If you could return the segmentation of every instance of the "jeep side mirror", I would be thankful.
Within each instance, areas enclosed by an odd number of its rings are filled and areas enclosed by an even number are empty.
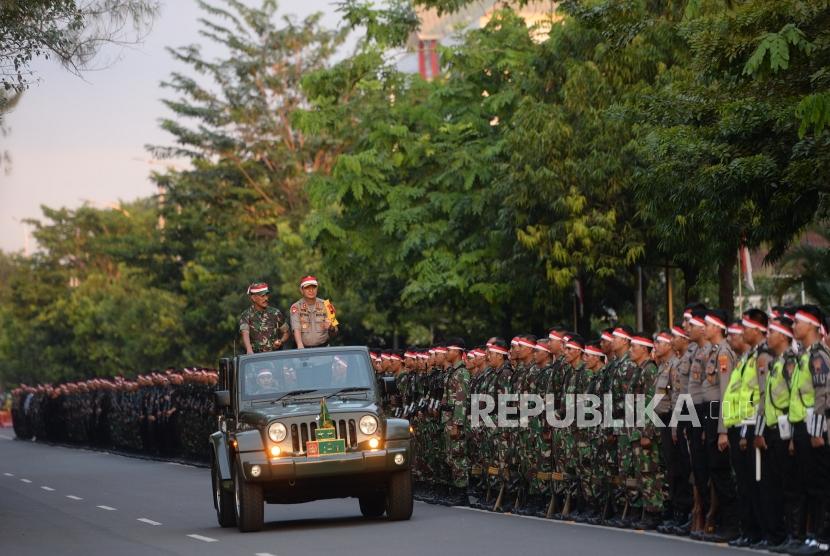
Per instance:
[[[398,389],[396,381],[394,377],[382,377],[382,388],[384,396],[388,397],[398,394]]]
[[[216,406],[219,409],[230,407],[231,403],[231,398],[229,390],[219,390],[214,392],[215,396]]]

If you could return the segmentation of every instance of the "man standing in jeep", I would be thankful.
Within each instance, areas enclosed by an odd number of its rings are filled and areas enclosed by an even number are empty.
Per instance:
[[[334,313],[334,306],[327,300],[323,300],[317,297],[318,287],[318,281],[313,275],[303,277],[300,281],[300,287],[303,297],[292,305],[290,309],[290,322],[296,344],[297,349],[327,346],[331,338],[337,334],[338,328]]]
[[[267,283],[262,282],[249,285],[247,292],[252,304],[240,315],[239,328],[244,346],[247,354],[275,351],[282,348],[289,335],[289,329],[283,314],[279,309],[269,306],[269,288]]]

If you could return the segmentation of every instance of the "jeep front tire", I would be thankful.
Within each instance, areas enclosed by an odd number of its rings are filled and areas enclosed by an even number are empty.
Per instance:
[[[388,480],[386,499],[386,511],[388,519],[392,521],[405,520],[409,520],[412,514],[413,510],[412,475],[410,469],[399,471],[391,474]]]
[[[241,532],[254,532],[262,529],[264,521],[264,504],[262,488],[261,484],[246,482],[244,476],[241,464],[237,461],[234,477],[234,490],[235,512],[238,527]]]
[[[223,489],[218,467],[215,457],[212,461],[211,469],[214,504],[216,511],[218,524],[222,527],[231,527],[236,525],[236,518],[234,504],[234,500],[230,492]]]
[[[382,493],[376,493],[364,495],[359,497],[359,504],[360,510],[363,516],[369,518],[377,518],[382,516],[386,510],[386,498],[385,493],[381,492]]]

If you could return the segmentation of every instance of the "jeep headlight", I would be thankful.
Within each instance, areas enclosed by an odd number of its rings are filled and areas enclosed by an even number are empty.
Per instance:
[[[284,424],[278,422],[274,422],[269,425],[268,430],[268,435],[271,441],[276,443],[280,442],[284,440],[287,434],[287,430]]]
[[[371,435],[375,433],[378,427],[378,421],[374,416],[370,415],[365,415],[360,419],[359,423],[359,427],[361,432],[366,435]]]

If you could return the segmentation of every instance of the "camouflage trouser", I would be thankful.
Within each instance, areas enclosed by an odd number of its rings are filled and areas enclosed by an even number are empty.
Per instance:
[[[459,425],[450,420],[444,424],[444,444],[446,449],[445,456],[446,467],[448,472],[447,480],[450,485],[460,488],[466,488],[468,484],[468,473],[469,463],[467,451],[467,432],[463,424]]]
[[[621,484],[616,497],[619,507],[623,507],[627,503],[630,508],[641,507],[641,501],[639,495],[639,484],[637,478],[637,466],[639,454],[639,441],[632,446],[629,435],[626,433],[618,436],[617,446],[618,450],[619,472],[621,479]]]
[[[532,496],[548,496],[550,492],[551,476],[552,467],[551,463],[551,440],[544,437],[550,433],[543,430],[540,425],[539,430],[531,430],[531,435],[530,439],[531,443],[528,455],[528,465],[530,476],[528,494]]]
[[[593,461],[593,490],[600,505],[604,505],[609,498],[613,486],[614,478],[617,474],[616,446],[607,439],[610,432],[606,429],[599,428],[594,431],[593,443],[596,448]]]
[[[636,473],[640,488],[641,504],[647,512],[659,512],[663,510],[665,499],[665,475],[661,463],[660,448],[657,440],[653,439],[650,448],[643,448],[637,445],[634,452],[636,457]]]
[[[598,494],[595,489],[595,481],[594,456],[596,448],[592,429],[579,430],[576,442],[576,457],[574,458],[578,485],[578,492],[580,497],[588,504],[596,504]]]
[[[554,478],[552,482],[554,493],[558,495],[563,495],[566,491],[566,483],[565,479],[568,456],[568,444],[567,440],[570,435],[570,431],[566,428],[554,428],[552,431],[551,449],[552,453],[552,462]]]

